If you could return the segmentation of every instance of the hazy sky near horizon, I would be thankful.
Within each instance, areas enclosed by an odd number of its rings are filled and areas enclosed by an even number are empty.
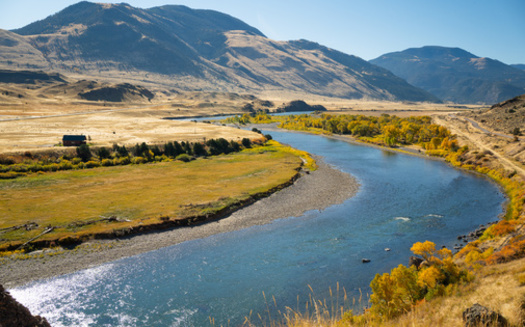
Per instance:
[[[294,0],[119,0],[92,1],[95,2],[119,3],[125,2],[135,7],[147,8],[169,4],[179,4],[198,9],[212,9],[234,16],[255,27],[271,39],[280,40],[306,39],[367,60],[373,59],[383,54],[428,45],[436,45],[448,47],[459,47],[481,57],[488,57],[510,64],[525,64],[525,0],[328,0],[322,1]],[[0,0],[0,28],[9,30],[22,27],[32,22],[43,19],[80,0]]]

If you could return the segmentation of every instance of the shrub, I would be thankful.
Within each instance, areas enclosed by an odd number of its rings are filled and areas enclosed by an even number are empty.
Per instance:
[[[30,170],[28,171],[34,172],[43,171],[43,166],[41,164],[35,163],[30,165],[29,165],[28,169]]]
[[[10,169],[17,172],[27,172],[29,171],[29,167],[27,165],[23,164],[16,164]]]
[[[59,170],[60,168],[61,167],[57,164],[53,163],[52,164],[44,165],[42,170],[44,171],[48,171],[55,172]]]
[[[85,167],[88,168],[93,168],[100,167],[100,162],[96,161],[89,161],[85,163]]]
[[[15,164],[15,160],[12,157],[8,156],[0,155],[0,164],[5,165],[10,165]]]
[[[191,157],[187,154],[184,153],[179,155],[176,158],[176,160],[179,160],[184,162],[188,162],[192,160],[192,157]]]
[[[489,248],[483,252],[481,252],[481,250],[477,248],[472,249],[466,256],[465,259],[465,263],[470,264],[474,264],[481,261],[485,260],[491,256],[494,252],[494,249],[491,247]]]
[[[501,220],[496,224],[492,225],[483,233],[482,240],[491,239],[495,237],[503,236],[507,235],[515,230],[516,221],[515,223],[515,221]]]
[[[147,160],[145,158],[138,156],[131,158],[131,163],[136,164],[142,164],[147,162]]]
[[[507,262],[516,259],[520,258],[525,256],[525,239],[519,236],[514,238],[505,246],[499,251],[494,253],[487,258],[486,261],[489,264],[494,264]]]
[[[114,164],[113,160],[111,159],[104,159],[101,161],[101,165],[106,167],[111,166],[115,165]]]
[[[126,165],[131,163],[131,161],[129,157],[127,156],[123,157],[122,157],[118,159],[118,164],[121,165]]]
[[[10,171],[9,172],[1,173],[0,174],[0,179],[14,179],[22,175],[22,174],[16,172]]]
[[[70,161],[66,160],[62,160],[64,161],[60,162],[60,170],[69,170],[73,169],[73,165]]]

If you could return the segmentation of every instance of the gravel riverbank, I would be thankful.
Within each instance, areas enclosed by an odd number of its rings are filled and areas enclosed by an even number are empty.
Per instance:
[[[301,177],[292,185],[233,213],[229,216],[220,220],[190,227],[184,227],[111,241],[97,241],[81,247],[74,251],[67,251],[53,256],[45,255],[41,258],[14,261],[7,259],[0,267],[0,283],[8,288],[24,285],[32,281],[70,273],[122,258],[131,256],[187,241],[206,237],[211,235],[233,231],[256,225],[268,224],[275,219],[298,216],[310,210],[320,210],[335,204],[340,204],[357,193],[359,185],[355,178],[330,166],[317,157],[318,169],[312,172],[302,172]]]

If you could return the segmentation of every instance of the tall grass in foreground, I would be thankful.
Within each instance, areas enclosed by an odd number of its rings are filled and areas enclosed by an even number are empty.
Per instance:
[[[345,289],[340,289],[339,283],[337,283],[335,295],[330,287],[329,292],[329,304],[325,298],[323,301],[316,299],[313,289],[309,286],[311,292],[304,311],[294,310],[287,308],[287,312],[283,316],[283,322],[280,326],[302,327],[315,326],[325,326],[329,327],[336,326],[341,326],[341,318],[349,313],[352,314],[352,310],[348,310],[350,306],[354,308],[356,307],[360,308],[364,308],[362,292],[357,302],[353,297],[351,306]],[[344,302],[340,303],[341,294]]]
[[[317,298],[312,287],[308,285],[310,291],[307,302],[301,302],[298,295],[296,309],[286,306],[283,311],[279,309],[278,304],[274,296],[269,300],[263,291],[262,295],[265,301],[265,312],[254,314],[253,311],[245,318],[242,326],[251,327],[259,326],[268,327],[282,327],[280,326],[295,327],[324,326],[328,327],[337,326],[346,326],[341,318],[352,314],[351,308],[364,308],[363,296],[360,290],[359,300],[354,298],[350,301],[345,289],[340,287],[338,282],[334,291],[330,286],[328,293],[328,298],[321,299]],[[211,326],[216,326],[214,318],[210,317],[209,320]],[[231,326],[229,322],[227,326]]]

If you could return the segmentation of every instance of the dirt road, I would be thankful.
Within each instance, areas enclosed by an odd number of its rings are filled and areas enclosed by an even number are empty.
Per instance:
[[[482,151],[490,151],[504,167],[510,170],[514,170],[519,174],[525,178],[525,169],[521,167],[518,163],[504,155],[494,149],[493,144],[496,143],[498,137],[513,138],[508,135],[491,131],[485,128],[480,127],[478,123],[468,118],[458,116],[454,114],[450,114],[446,116],[434,116],[432,117],[436,123],[447,127],[454,133],[471,143]],[[481,135],[494,140],[492,141],[483,140],[480,134],[471,132],[468,130],[468,126],[480,131]]]

